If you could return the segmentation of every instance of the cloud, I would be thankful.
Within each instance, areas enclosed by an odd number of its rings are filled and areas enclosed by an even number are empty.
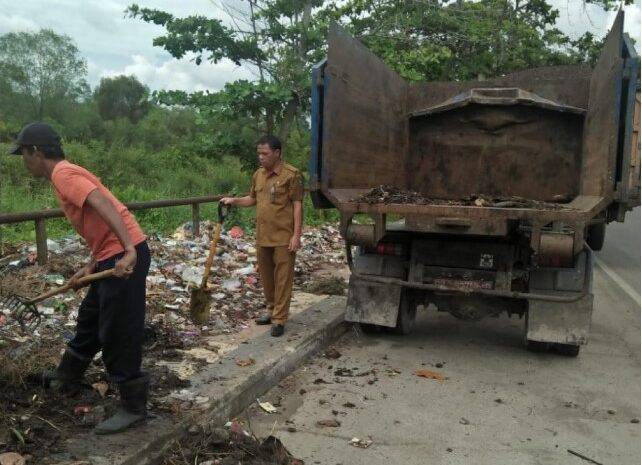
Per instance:
[[[617,12],[611,11],[606,11],[597,5],[587,4],[582,0],[551,0],[550,2],[553,7],[559,10],[560,15],[557,21],[557,27],[574,39],[578,38],[586,32],[590,32],[601,38],[609,31],[615,19]],[[625,15],[625,19],[624,30],[640,44],[640,0],[635,0],[634,4],[623,7]]]
[[[6,13],[0,12],[0,34],[3,34],[11,32],[18,32],[39,30],[40,28],[35,22],[27,18],[20,16],[14,15],[10,15]]]
[[[241,78],[252,79],[254,74],[244,68],[239,68],[228,61],[223,61],[215,65],[209,64],[196,65],[188,59],[176,60],[163,50],[152,45],[153,39],[165,32],[163,27],[126,17],[124,11],[134,0],[56,0],[54,7],[50,0],[20,0],[19,4],[14,0],[0,0],[0,33],[37,30],[44,27],[69,36],[76,42],[81,54],[88,62],[88,81],[94,88],[102,77],[123,74],[133,74],[152,89],[218,90],[227,82]],[[586,5],[583,0],[549,0],[552,5],[560,11],[558,27],[575,39],[588,30],[601,37],[610,29],[615,14],[592,5]],[[232,0],[139,0],[141,6],[169,12],[178,17],[197,15],[219,18],[226,23],[230,21],[221,4],[243,9],[248,3]],[[625,7],[625,29],[637,42],[638,50],[640,45],[640,0],[635,0],[634,4]],[[20,14],[9,13],[16,11]]]
[[[181,60],[172,58],[156,63],[146,56],[139,54],[131,56],[131,62],[121,69],[103,71],[99,77],[111,77],[119,75],[134,75],[153,90],[167,89],[172,90],[183,90],[188,92],[209,90],[214,91],[221,89],[226,82],[238,79],[254,79],[253,75],[248,69],[237,66],[229,60],[223,60],[216,64],[204,63],[198,66],[191,60],[192,56],[188,56]]]

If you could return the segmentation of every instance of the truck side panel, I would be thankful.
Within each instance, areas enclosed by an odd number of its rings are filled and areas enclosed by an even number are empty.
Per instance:
[[[328,61],[324,77],[324,94],[321,187],[326,188],[365,188],[383,184],[404,185],[403,170],[398,167],[403,164],[407,141],[407,123],[405,113],[406,82],[393,71],[380,59],[333,23],[330,35]]]
[[[623,69],[623,61],[621,57],[623,44],[623,13],[620,11],[607,38],[601,55],[595,67],[591,81],[588,112],[586,118],[584,133],[583,148],[582,180],[580,191],[584,195],[612,198],[615,185],[616,161],[621,100]]]

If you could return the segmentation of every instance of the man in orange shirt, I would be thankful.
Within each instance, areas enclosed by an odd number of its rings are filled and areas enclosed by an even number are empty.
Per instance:
[[[141,372],[142,346],[144,328],[146,279],[150,263],[150,252],[141,229],[132,215],[92,173],[65,160],[60,138],[48,124],[32,123],[25,126],[18,135],[15,145],[9,150],[10,154],[22,155],[25,166],[34,177],[42,177],[50,180],[61,207],[76,231],[85,239],[92,254],[92,260],[69,280],[72,285],[85,275],[113,268],[115,277],[93,283],[79,308],[75,336],[69,343],[56,371],[43,373],[43,381],[48,386],[77,391],[85,371],[97,353],[102,349],[102,357],[110,380],[118,385],[121,397],[121,407],[115,415],[95,427],[96,434],[107,434],[119,432],[146,418],[148,376]]]

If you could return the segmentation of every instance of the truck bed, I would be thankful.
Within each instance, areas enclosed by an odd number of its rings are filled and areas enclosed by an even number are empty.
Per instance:
[[[410,203],[370,203],[358,200],[373,189],[329,189],[326,196],[339,210],[343,214],[349,215],[358,213],[377,214],[389,214],[437,217],[466,218],[472,220],[526,220],[540,224],[544,224],[556,221],[562,221],[566,223],[587,222],[592,218],[605,206],[606,202],[601,196],[578,196],[569,203],[558,204],[560,208],[554,209],[539,202],[533,202],[533,206],[529,208],[501,207],[451,204],[440,202],[422,204]],[[449,202],[457,203],[450,199]]]
[[[406,81],[334,23],[330,32],[328,58],[314,69],[312,99],[312,136],[310,166],[310,191],[315,208],[338,208],[345,225],[354,213],[407,215],[445,222],[525,220],[542,227],[552,222],[563,222],[574,229],[579,240],[586,226],[598,216],[623,221],[625,211],[639,204],[639,158],[632,157],[632,115],[634,107],[639,58],[623,31],[623,15],[619,14],[605,43],[601,57],[594,69],[578,66],[530,69],[481,82],[419,83]],[[361,197],[381,185],[395,186],[403,191],[420,193],[421,201],[372,202]],[[470,205],[463,200],[475,197],[495,199],[522,199],[515,203]],[[563,198],[567,203],[546,204]]]

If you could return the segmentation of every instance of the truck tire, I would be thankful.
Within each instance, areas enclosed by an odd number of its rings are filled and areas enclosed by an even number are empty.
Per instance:
[[[382,327],[378,325],[366,323],[359,323],[359,326],[362,332],[366,334],[375,334],[379,333],[382,329]]]
[[[580,345],[566,344],[555,344],[553,347],[554,351],[559,354],[570,357],[574,357],[578,356],[580,349]]]
[[[532,352],[539,353],[547,352],[549,348],[549,344],[547,342],[537,341],[536,341],[528,339],[526,341],[526,348],[527,350]]]
[[[409,335],[413,328],[416,315],[417,305],[414,296],[411,292],[404,290],[401,295],[401,300],[398,313],[396,327],[391,329],[393,334],[402,335]]]
[[[592,224],[587,227],[587,237],[586,241],[590,248],[594,251],[598,251],[602,250],[604,244],[606,231],[606,222],[599,222],[601,223]]]

